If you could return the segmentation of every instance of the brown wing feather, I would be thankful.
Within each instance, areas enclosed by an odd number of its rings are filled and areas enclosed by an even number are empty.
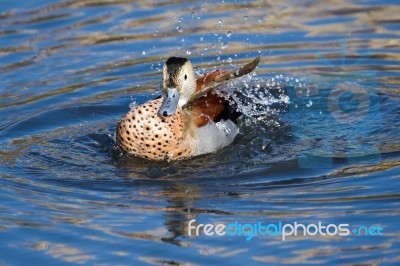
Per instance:
[[[196,93],[191,100],[186,106],[192,112],[195,123],[199,128],[205,125],[210,121],[215,121],[225,108],[225,99],[212,93],[212,89],[216,86],[221,84],[233,78],[239,77],[249,73],[257,66],[260,60],[259,56],[249,63],[235,70],[227,71],[229,70],[216,70],[205,75],[199,76],[196,81]]]
[[[195,93],[184,107],[188,107],[194,103],[199,99],[207,95],[214,88],[219,85],[223,84],[231,79],[240,77],[251,72],[256,68],[260,61],[260,57],[256,57],[254,60],[249,63],[234,70],[217,71],[211,72],[215,75],[207,75],[203,78],[204,80],[199,90]],[[197,83],[197,89],[199,89],[199,83]],[[212,76],[212,78],[208,78],[207,76]]]
[[[205,125],[210,121],[216,121],[217,118],[224,109],[225,107],[225,99],[214,94],[210,92],[206,96],[199,99],[189,107],[189,109],[193,115],[194,120],[197,127],[201,127]],[[199,76],[196,81],[197,85],[196,92],[201,91],[207,84],[211,84],[213,82],[218,78],[223,75],[229,71],[223,70],[216,70],[207,74]]]

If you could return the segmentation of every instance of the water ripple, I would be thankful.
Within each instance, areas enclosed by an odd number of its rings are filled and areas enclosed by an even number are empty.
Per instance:
[[[398,191],[400,147],[399,41],[399,4],[394,1],[303,1],[295,5],[282,1],[261,1],[207,3],[203,1],[76,1],[17,1],[4,3],[0,16],[0,150],[0,251],[0,264],[86,263],[155,264],[225,264],[231,259],[240,264],[258,263],[287,264],[396,264],[399,260]],[[255,74],[231,85],[230,89],[242,93],[235,104],[256,120],[240,119],[240,134],[233,144],[219,152],[177,162],[152,162],[124,155],[115,145],[115,125],[133,100],[139,104],[157,96],[163,60],[171,55],[190,56],[198,74],[218,68],[232,68],[259,54],[263,58]],[[385,236],[367,237],[312,237],[299,235],[284,242],[278,237],[256,237],[247,242],[243,236],[229,237],[189,236],[188,225],[192,218],[201,223],[255,223],[259,222],[348,223],[352,226],[383,225]],[[356,79],[357,83],[376,91],[375,106],[380,119],[372,117],[367,126],[355,132],[352,124],[332,124],[328,114],[315,112],[326,100],[324,88],[334,88],[341,79],[349,79],[355,73],[373,73],[374,79]],[[349,141],[355,134],[361,143],[375,147],[373,151],[349,154]],[[332,159],[332,166],[325,168],[301,168],[300,161],[305,154],[318,166]],[[295,110],[290,92],[308,94]],[[331,150],[321,152],[321,144],[334,135],[334,141]],[[322,95],[311,98],[314,91],[319,91]]]

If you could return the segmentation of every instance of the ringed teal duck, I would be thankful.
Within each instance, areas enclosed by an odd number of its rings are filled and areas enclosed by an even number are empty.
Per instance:
[[[147,102],[130,111],[122,117],[117,126],[116,137],[117,142],[123,151],[144,158],[155,160],[175,160],[187,158],[203,154],[215,152],[232,143],[239,130],[233,121],[227,115],[228,102],[225,98],[214,93],[213,89],[233,78],[240,77],[253,71],[260,61],[259,56],[251,62],[235,70],[216,70],[196,78],[193,66],[187,58],[172,57],[167,59],[163,67],[162,97]]]

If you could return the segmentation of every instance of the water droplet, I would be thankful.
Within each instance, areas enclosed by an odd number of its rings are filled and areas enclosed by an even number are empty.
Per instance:
[[[226,133],[226,135],[229,135],[231,133],[231,129],[227,127],[227,125],[225,123],[217,122],[216,125],[218,128]]]
[[[136,101],[132,101],[129,105],[130,110],[134,110],[137,106],[137,105]]]
[[[248,16],[244,16],[244,20],[247,20],[248,18]]]
[[[183,32],[183,29],[179,26],[178,27],[177,25],[176,30],[181,33]]]
[[[221,47],[221,49],[226,49],[228,44],[225,42],[224,42]]]
[[[188,55],[192,54],[191,53],[191,51],[187,50],[186,53]]]
[[[146,53],[146,51],[142,51],[142,54],[145,55]]]
[[[226,35],[229,39],[232,35],[232,32],[230,31],[229,30],[226,34]]]

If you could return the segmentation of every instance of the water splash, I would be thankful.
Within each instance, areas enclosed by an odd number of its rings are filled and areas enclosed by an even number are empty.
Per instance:
[[[231,129],[227,127],[227,125],[225,123],[217,122],[216,125],[220,130],[225,132],[227,136],[228,135],[231,133]]]
[[[290,102],[290,98],[286,93],[286,87],[291,86],[299,90],[304,90],[306,96],[309,91],[306,84],[301,77],[286,76],[282,74],[267,78],[263,77],[258,77],[255,73],[246,75],[239,79],[235,79],[225,85],[220,86],[216,91],[216,93],[225,98],[236,110],[244,115],[244,121],[247,126],[261,121],[269,125],[279,126],[280,124],[278,116],[282,111],[284,111]],[[313,103],[310,99],[307,103],[306,107],[311,107]]]
[[[136,101],[134,100],[132,96],[131,95],[131,99],[132,101],[129,105],[130,110],[132,111],[138,107],[138,105]]]

